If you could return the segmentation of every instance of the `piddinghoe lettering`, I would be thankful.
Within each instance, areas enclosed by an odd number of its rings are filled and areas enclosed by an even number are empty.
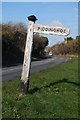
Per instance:
[[[42,27],[38,27],[38,30],[43,31],[51,32],[58,33],[66,33],[66,29],[64,28],[52,28]]]

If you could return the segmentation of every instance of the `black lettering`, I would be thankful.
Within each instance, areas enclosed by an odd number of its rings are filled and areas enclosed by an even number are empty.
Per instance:
[[[61,29],[60,31],[62,34],[63,30],[63,29]]]
[[[45,28],[45,31],[48,31],[48,28]]]
[[[49,31],[51,31],[51,28],[49,28]]]
[[[51,28],[49,28],[49,31],[53,31],[53,29]]]
[[[61,31],[59,30],[61,29],[57,29],[57,32]]]
[[[38,30],[40,30],[40,27],[38,27]]]
[[[45,30],[43,26],[42,31],[44,31]]]
[[[56,28],[54,28],[53,31],[56,32]]]
[[[64,33],[66,33],[66,29],[64,29]]]

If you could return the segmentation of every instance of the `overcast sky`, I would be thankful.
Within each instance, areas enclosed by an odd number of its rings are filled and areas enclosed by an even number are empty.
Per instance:
[[[33,15],[33,14],[37,17],[38,21],[36,21],[36,23],[50,25],[54,25],[54,24],[58,25],[62,25],[66,27],[70,28],[70,35],[68,37],[70,36],[74,38],[78,35],[78,3],[76,2],[12,2],[14,3],[7,2],[3,2],[2,5],[2,22],[5,23],[11,22],[16,23],[20,23],[18,22],[26,24],[26,26],[28,26],[28,22],[27,18],[29,15]],[[59,42],[60,42],[64,41],[64,37],[55,35],[46,35],[44,36],[48,37],[49,41],[49,46],[51,46]]]

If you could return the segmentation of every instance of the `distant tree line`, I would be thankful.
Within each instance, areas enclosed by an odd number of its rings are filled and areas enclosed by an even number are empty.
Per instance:
[[[53,53],[55,55],[80,55],[80,36],[78,36],[74,39],[71,37],[66,37],[68,38],[64,39],[64,42],[60,43],[57,44],[51,47],[50,49]]]
[[[8,62],[22,62],[23,60],[24,53],[26,41],[27,34],[27,30],[26,25],[25,25],[22,23],[15,24],[9,23],[5,24],[2,24],[2,54],[3,64],[6,64]],[[32,55],[33,57],[37,58],[41,57],[42,53],[43,53],[45,48],[48,44],[48,38],[43,36],[41,36],[38,34],[34,34],[33,40],[33,44]]]
[[[27,28],[25,24],[21,23],[16,24],[9,23],[5,24],[0,25],[0,30],[2,25],[2,60],[3,64],[11,63],[22,62],[23,60],[25,47],[27,34]],[[75,54],[76,55],[80,54],[80,36],[77,36],[74,40],[72,37],[68,37],[64,39],[64,42],[60,43],[57,44],[49,48],[49,51],[52,51],[53,55],[71,55]],[[45,47],[48,45],[48,38],[43,36],[38,35],[40,34],[35,34],[34,32],[33,40],[32,57],[32,58],[36,58],[37,59],[41,58],[44,52]],[[1,31],[0,33],[1,35]]]

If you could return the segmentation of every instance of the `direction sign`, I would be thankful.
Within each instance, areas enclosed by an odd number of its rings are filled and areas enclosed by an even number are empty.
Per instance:
[[[50,26],[38,24],[34,24],[34,32],[44,34],[52,34],[65,36],[69,35],[70,31],[69,28],[56,26]]]

